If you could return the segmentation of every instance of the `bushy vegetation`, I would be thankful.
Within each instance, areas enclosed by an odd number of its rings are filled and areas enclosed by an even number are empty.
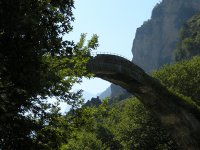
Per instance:
[[[86,117],[88,119],[84,120],[90,122],[90,126],[86,126],[87,123],[80,126],[79,130],[75,132],[71,138],[68,143],[62,145],[62,147],[66,149],[79,149],[83,148],[90,149],[100,149],[98,150],[107,149],[115,150],[118,149],[171,149],[176,148],[174,143],[167,134],[167,133],[160,125],[144,107],[136,98],[130,98],[132,99],[125,100],[110,106],[109,106],[107,101],[104,101],[98,108],[94,107],[94,108],[90,107],[82,109],[82,118]],[[87,113],[84,112],[87,111]]]
[[[158,79],[167,87],[173,91],[184,95],[191,98],[194,101],[199,105],[200,105],[200,86],[199,88],[200,82],[200,56],[195,56],[197,57],[193,57],[191,60],[183,61],[182,61],[173,65],[167,65],[158,71],[155,71],[153,74],[154,77]]]
[[[180,42],[178,44],[175,56],[176,61],[179,61],[187,59],[191,59],[192,57],[200,54],[200,14],[197,14],[187,21],[182,29],[180,36]]]

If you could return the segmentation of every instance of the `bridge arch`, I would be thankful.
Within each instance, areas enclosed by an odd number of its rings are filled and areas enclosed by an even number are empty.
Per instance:
[[[160,121],[168,130],[178,145],[180,149],[199,149],[200,145],[200,114],[198,110],[192,106],[183,101],[178,97],[171,93],[155,79],[146,74],[142,69],[130,61],[122,57],[114,55],[109,54],[97,54],[96,56],[92,57],[87,64],[87,68],[89,72],[93,73],[95,76],[116,84],[122,87],[128,91],[136,96]]]

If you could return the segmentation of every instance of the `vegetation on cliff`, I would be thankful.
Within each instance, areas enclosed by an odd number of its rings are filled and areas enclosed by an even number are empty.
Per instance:
[[[192,57],[200,54],[200,20],[200,14],[197,14],[187,21],[183,27],[180,36],[180,42],[178,44],[175,56],[176,61],[179,61],[187,59],[191,59]]]

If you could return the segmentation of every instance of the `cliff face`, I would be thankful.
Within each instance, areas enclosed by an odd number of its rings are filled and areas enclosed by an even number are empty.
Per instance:
[[[106,97],[110,97],[111,95],[111,86],[109,87],[104,91],[101,93],[100,92],[99,98],[102,100],[106,98]]]
[[[123,100],[131,96],[132,94],[128,92],[126,92],[128,91],[119,86],[115,84],[111,84],[110,88],[111,88],[110,103],[111,103],[116,100],[119,101],[119,100]]]
[[[142,68],[147,72],[151,72],[153,70],[158,69],[164,64],[173,62],[174,51],[178,40],[179,32],[182,26],[186,21],[200,10],[200,4],[199,0],[163,0],[162,2],[156,5],[152,12],[151,19],[145,22],[142,26],[137,29],[135,38],[133,42],[132,50],[133,56],[133,62]]]
[[[124,93],[126,90],[117,85],[113,84],[111,84],[111,93],[110,97],[113,98],[118,96]]]

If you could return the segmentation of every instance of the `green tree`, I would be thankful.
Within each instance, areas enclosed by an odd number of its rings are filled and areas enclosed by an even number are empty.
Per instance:
[[[81,104],[80,98],[81,94],[81,91],[75,93],[69,92],[74,82],[80,82],[83,75],[88,75],[86,71],[85,64],[89,58],[88,55],[92,49],[95,49],[98,45],[98,38],[95,34],[85,47],[86,34],[81,35],[81,39],[77,44],[72,41],[64,40],[63,36],[71,31],[72,29],[71,23],[74,19],[72,11],[74,7],[74,0],[2,0],[0,3],[1,12],[0,10],[0,149],[37,149],[38,143],[34,138],[37,136],[38,131],[43,130],[49,125],[50,120],[54,114],[49,110],[52,108],[57,106],[49,103],[46,99],[49,97],[55,97],[60,101],[66,102],[76,108]]]
[[[175,149],[175,143],[171,140],[169,136],[166,132],[147,110],[144,107],[137,99],[133,98],[127,100],[121,101],[112,105],[108,105],[106,101],[102,103],[99,107],[92,107],[82,108],[75,111],[71,121],[71,128],[73,125],[73,130],[67,142],[63,144],[62,148],[65,149],[108,149],[112,150],[121,149],[159,149],[157,150],[166,149]]]
[[[168,149],[175,148],[175,144],[174,143],[164,129],[161,127],[159,122],[154,119],[153,115],[148,111],[146,109],[139,101],[139,100],[135,98],[131,98],[126,100],[125,100],[115,104],[111,109],[109,118],[105,119],[107,124],[114,135],[114,139],[120,143],[122,149]]]
[[[190,60],[180,62],[173,65],[167,65],[165,66],[161,69],[153,73],[153,76],[162,82],[163,84],[174,92],[179,93],[191,98],[194,101],[199,105],[200,105],[200,94],[199,96],[200,90],[200,86],[199,88],[200,80],[200,58],[199,56],[195,56],[197,57],[194,57]]]
[[[98,140],[95,133],[93,133],[84,131],[80,131],[78,132],[74,132],[72,137],[69,141],[67,145],[63,145],[61,148],[61,150],[100,150],[104,149],[104,145],[102,143],[99,139]]]
[[[197,14],[187,21],[187,22],[183,27],[181,31],[180,37],[180,41],[177,46],[177,51],[176,49],[175,57],[176,61],[185,60],[183,59],[188,59],[192,58],[192,57],[200,54],[200,14]]]

